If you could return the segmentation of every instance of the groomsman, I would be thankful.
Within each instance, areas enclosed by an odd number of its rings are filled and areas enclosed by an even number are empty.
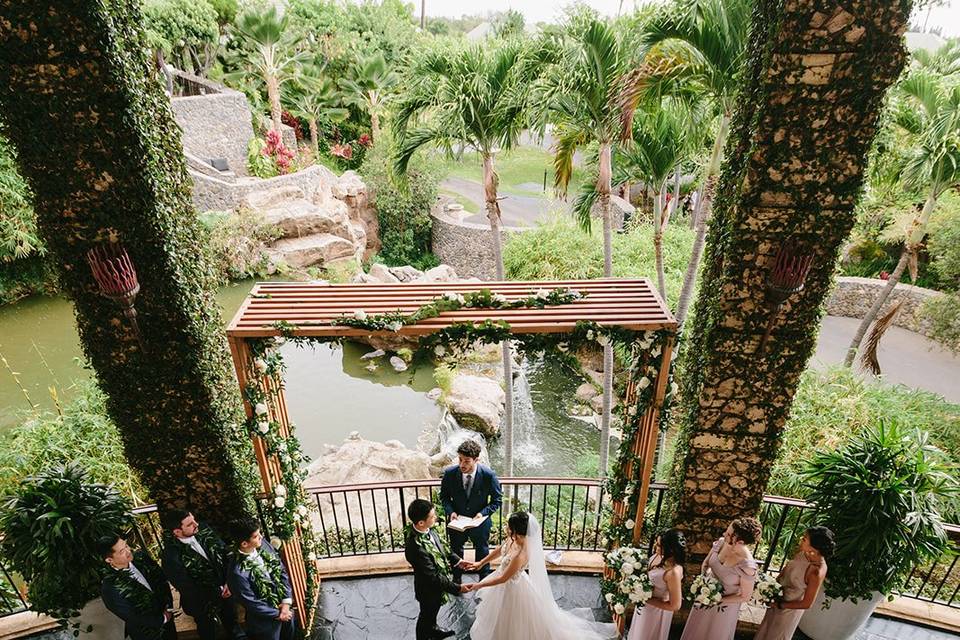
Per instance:
[[[291,607],[293,603],[292,588],[287,572],[277,551],[262,537],[259,523],[250,517],[236,521],[230,526],[235,553],[227,575],[228,586],[234,598],[244,607],[246,614],[246,634],[252,640],[290,640],[294,637],[296,628],[295,616]]]
[[[160,568],[144,551],[133,554],[126,541],[118,535],[101,538],[97,545],[99,554],[111,568],[102,582],[101,593],[105,606],[125,622],[125,635],[134,640],[176,640],[177,634],[172,613],[172,596],[169,585]]]
[[[457,449],[459,464],[450,467],[444,471],[441,482],[440,493],[441,503],[449,521],[459,516],[473,517],[480,516],[490,516],[481,524],[463,532],[447,529],[452,553],[463,558],[466,540],[472,540],[475,550],[475,561],[484,558],[489,552],[489,537],[492,525],[492,515],[501,508],[502,493],[499,481],[493,470],[477,463],[481,452],[479,443],[466,439]],[[453,569],[453,582],[461,582],[463,571],[459,566]],[[488,564],[478,569],[481,580],[492,572]]]
[[[170,582],[180,594],[180,605],[186,614],[194,619],[200,640],[215,640],[218,618],[230,637],[239,640],[247,637],[236,620],[235,606],[230,598],[231,593],[227,583],[227,568],[226,547],[222,540],[209,528],[201,528],[193,514],[186,510],[174,509],[165,513],[162,520],[166,533],[162,557],[163,570]]]

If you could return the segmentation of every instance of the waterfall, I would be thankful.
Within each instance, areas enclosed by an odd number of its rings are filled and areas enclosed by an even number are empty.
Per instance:
[[[448,411],[444,410],[442,415],[435,427],[424,430],[418,439],[418,448],[432,456],[441,452],[455,462],[457,458],[457,449],[461,443],[469,439],[477,441],[485,448],[486,444],[483,436],[474,431],[462,428],[457,421]]]
[[[515,374],[513,382],[514,398],[514,450],[517,467],[526,470],[542,468],[545,461],[543,442],[540,438],[537,422],[537,417],[534,409],[531,389],[525,366],[520,366],[514,369]]]

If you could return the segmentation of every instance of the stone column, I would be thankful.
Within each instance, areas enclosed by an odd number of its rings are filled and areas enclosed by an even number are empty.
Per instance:
[[[180,138],[161,79],[151,78],[137,2],[71,0],[49,3],[20,0],[0,0],[0,119],[17,152],[20,169],[32,188],[41,235],[60,273],[63,290],[73,303],[83,350],[108,398],[107,409],[122,436],[127,458],[161,506],[174,503],[193,506],[207,521],[222,522],[250,508],[256,485],[250,441],[244,430],[240,400],[229,362],[212,272],[202,250],[204,241],[192,207]],[[139,275],[140,290],[135,302],[143,347],[118,304],[101,296],[85,256],[91,247],[118,243],[126,249]]]
[[[902,38],[910,13],[909,1],[758,0],[748,51],[748,61],[720,183],[683,370],[685,395],[669,503],[677,524],[687,530],[694,555],[704,554],[732,517],[757,514],[800,375],[814,349],[823,307],[839,252],[854,223],[854,210],[886,91],[906,63]],[[803,290],[791,296],[778,313],[764,353],[757,352],[770,315],[764,286],[779,247],[789,238],[815,257]]]

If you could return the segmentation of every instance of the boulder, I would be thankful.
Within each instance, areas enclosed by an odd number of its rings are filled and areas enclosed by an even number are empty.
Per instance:
[[[451,266],[442,264],[426,271],[420,277],[416,279],[416,282],[423,282],[427,283],[436,282],[454,282],[458,280],[456,272]]]
[[[352,241],[330,234],[316,234],[295,238],[285,238],[275,242],[269,250],[271,258],[281,260],[291,267],[300,268],[318,264],[327,265],[339,262],[356,261],[356,249]]]
[[[423,276],[423,272],[411,266],[407,265],[405,266],[389,268],[390,273],[401,282],[411,282],[416,280]]]
[[[378,349],[367,353],[361,356],[361,360],[369,360],[382,357],[387,354],[382,349]]]
[[[392,356],[389,358],[389,362],[393,369],[398,372],[402,372],[406,371],[408,367],[406,363],[403,359],[398,356]]]
[[[369,275],[378,281],[384,283],[397,283],[401,281],[392,273],[390,268],[380,263],[374,263],[369,270]]]
[[[407,480],[428,479],[436,476],[431,473],[431,456],[422,451],[409,449],[395,439],[382,443],[363,439],[355,432],[350,434],[339,447],[328,446],[326,452],[311,463],[307,470],[306,488],[335,485],[376,482],[397,482]],[[373,522],[373,506],[369,493],[362,495],[362,507],[355,494],[332,494],[333,507],[326,495],[320,502],[324,523],[332,528],[334,508],[340,527],[346,527],[348,511],[350,520],[358,528],[361,521],[361,511],[366,522]],[[377,520],[382,527],[387,521],[398,527],[403,525],[403,517],[399,509],[399,501],[396,492],[392,492],[390,514],[381,495],[377,497]],[[311,516],[315,529],[322,530],[320,515],[314,511]]]
[[[575,396],[577,400],[582,403],[588,403],[599,394],[598,390],[590,383],[583,383],[576,389]]]
[[[445,402],[451,413],[462,427],[476,431],[487,437],[496,437],[499,433],[505,398],[505,393],[498,382],[489,378],[473,375],[461,374],[454,377],[450,391],[447,395]]]

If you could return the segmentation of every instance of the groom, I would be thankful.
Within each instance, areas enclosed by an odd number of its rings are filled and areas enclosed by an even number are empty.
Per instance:
[[[445,470],[441,480],[440,495],[441,503],[449,521],[461,516],[471,517],[482,516],[490,516],[480,525],[461,532],[447,528],[452,552],[462,558],[464,554],[464,546],[468,538],[472,541],[475,549],[474,561],[479,561],[489,553],[489,537],[492,526],[491,516],[501,508],[502,493],[499,481],[492,469],[477,463],[481,452],[480,445],[472,440],[465,440],[457,449],[459,464]],[[488,564],[479,568],[479,576],[481,580],[492,572]],[[453,570],[453,582],[461,582],[463,570],[458,567]]]

